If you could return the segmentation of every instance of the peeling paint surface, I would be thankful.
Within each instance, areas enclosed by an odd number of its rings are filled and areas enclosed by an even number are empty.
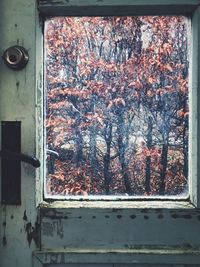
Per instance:
[[[35,116],[35,45],[36,1],[28,0],[18,0],[17,5],[15,0],[1,0],[0,7],[0,21],[1,43],[2,52],[9,47],[13,45],[17,45],[24,46],[29,52],[30,60],[25,69],[18,71],[11,70],[2,62],[0,65],[0,121],[16,121],[20,120],[22,129],[21,136],[21,150],[27,154],[35,154],[35,119],[33,120]],[[37,221],[37,211],[35,207],[35,172],[32,170],[27,170],[24,163],[21,170],[21,205],[17,206],[13,205],[4,205],[0,206],[0,261],[0,267],[30,267],[32,264],[32,251],[37,249],[35,233],[37,228],[35,224]]]
[[[42,249],[60,249],[64,248],[71,249],[76,247],[77,249],[92,248],[101,249],[105,248],[110,249],[134,249],[145,246],[148,249],[163,247],[175,248],[179,249],[200,251],[200,242],[199,238],[200,230],[200,210],[194,209],[187,210],[177,209],[171,209],[167,210],[161,209],[140,209],[136,210],[128,209],[97,209],[93,208],[71,209],[67,209],[62,208],[58,209],[45,208],[41,208],[41,243]],[[191,224],[193,228],[191,232]]]
[[[48,203],[41,205],[39,217],[36,207],[41,201],[42,193],[42,168],[36,172],[27,167],[22,167],[22,206],[0,206],[0,213],[0,267],[7,267],[121,267],[199,267],[200,257],[200,211],[187,201],[180,203],[175,202],[171,203],[165,202],[165,206],[155,202],[151,203],[136,201],[136,203],[107,203],[63,202]],[[16,0],[1,0],[0,7],[0,25],[2,50],[13,44],[23,45],[29,51],[30,61],[25,69],[20,72],[12,72],[2,64],[0,64],[0,120],[22,120],[22,152],[34,154],[43,137],[41,129],[43,115],[42,112],[41,99],[43,95],[42,86],[42,73],[40,64],[35,62],[35,43],[38,51],[42,50],[36,39],[35,35],[41,36],[41,29],[35,32],[36,0],[18,0],[16,5]],[[112,1],[75,0],[45,1],[39,0],[41,15],[68,12],[80,13],[80,6],[85,13],[94,11],[98,13],[95,8],[88,9],[81,7],[88,5],[112,3],[116,4],[131,3],[150,4],[147,0],[134,1],[128,0],[122,1],[118,0]],[[194,6],[200,4],[199,0],[174,1],[178,7],[172,6],[170,10],[178,12],[186,11],[186,6],[180,7],[181,2],[187,4],[189,11],[193,10]],[[101,13],[119,12],[119,9],[113,6],[107,10],[105,7],[101,9]],[[197,46],[200,39],[198,25],[194,42]],[[129,12],[129,7],[121,8],[121,12]],[[153,7],[152,12],[161,11],[161,6],[157,9]],[[43,159],[42,149],[36,152]],[[199,21],[200,11],[194,20]],[[197,185],[194,181],[193,186],[196,191]],[[36,108],[38,117],[35,122]],[[197,196],[192,197],[198,203]],[[73,3],[75,8],[68,8]],[[161,1],[154,1],[150,2],[155,4]],[[34,87],[38,88],[37,95]],[[38,138],[35,140],[36,130]],[[163,0],[162,4],[169,2]],[[36,74],[35,69],[40,70]],[[135,12],[139,11],[136,7]]]
[[[76,249],[64,251],[59,250],[55,251],[48,251],[34,252],[35,259],[50,267],[59,265],[59,266],[88,266],[97,266],[101,265],[103,267],[110,265],[111,267],[115,266],[126,267],[132,267],[130,266],[139,267],[157,267],[155,266],[164,267],[166,266],[171,267],[198,267],[199,261],[198,257],[198,253],[194,253],[186,252],[180,250],[174,249],[171,251],[166,249],[155,249],[150,250],[140,249],[133,249],[129,251],[117,250],[112,250],[108,251],[104,250],[78,250]],[[183,257],[186,264],[182,264],[181,258]]]

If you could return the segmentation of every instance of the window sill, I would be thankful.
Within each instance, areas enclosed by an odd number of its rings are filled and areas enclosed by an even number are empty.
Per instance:
[[[33,254],[36,259],[33,260],[41,262],[45,264],[55,263],[60,264],[78,263],[82,264],[95,263],[107,263],[111,264],[117,262],[118,264],[122,263],[126,266],[125,264],[142,263],[154,263],[164,264],[168,263],[175,264],[198,264],[200,259],[200,252],[199,248],[190,248],[182,247],[172,248],[164,247],[160,248],[156,248],[140,247],[142,248],[120,249],[111,250],[103,249],[76,249],[68,248],[60,250],[53,250],[35,251]]]
[[[75,201],[77,200],[59,201],[43,201],[40,205],[41,208],[73,208],[80,209],[78,208],[107,209],[160,209],[190,209],[194,210],[196,208],[193,204],[188,201],[184,200],[179,200],[175,199],[177,200],[170,200],[172,201],[166,200],[145,200],[123,201],[91,201],[83,200]]]

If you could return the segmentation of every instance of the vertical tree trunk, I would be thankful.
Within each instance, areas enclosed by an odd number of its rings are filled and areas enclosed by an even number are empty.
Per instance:
[[[93,178],[97,177],[96,176],[97,170],[97,158],[96,153],[97,155],[96,142],[96,128],[94,124],[92,127],[91,125],[90,132],[90,161],[92,169]]]
[[[77,146],[76,153],[76,166],[79,167],[80,167],[81,163],[83,159],[83,138],[80,130],[78,129],[77,128],[76,135],[76,148]]]
[[[150,193],[151,189],[150,185],[151,175],[151,156],[147,156],[146,159],[146,168],[145,173],[146,171],[145,180],[145,191],[148,195]],[[147,148],[150,149],[152,145],[152,118],[150,117],[148,117],[148,125],[147,142]]]
[[[76,120],[75,128],[76,130],[75,138],[76,150],[75,158],[76,162],[76,166],[79,167],[80,167],[81,163],[83,159],[83,138],[82,133],[80,129],[80,124],[81,118],[80,120],[80,116],[78,113]]]
[[[97,151],[96,132],[96,123],[94,123],[90,128],[90,161],[92,169],[92,178],[96,178],[97,172]],[[92,95],[91,112],[93,113],[95,112],[96,102],[96,95]]]
[[[125,157],[125,152],[124,135],[125,128],[124,125],[124,116],[123,111],[122,109],[120,113],[119,111],[118,120],[117,131],[118,135],[117,142],[118,143],[119,159],[121,167],[122,175],[123,178],[126,191],[126,193],[130,194],[132,193],[131,184],[129,178],[128,172],[127,170],[128,168]]]
[[[160,178],[160,182],[159,193],[160,195],[164,195],[165,193],[165,180],[167,167],[167,163],[168,149],[168,143],[164,143],[162,147],[161,159],[160,164],[161,162]]]
[[[110,171],[110,166],[111,154],[110,156],[111,151],[112,133],[112,124],[109,122],[107,122],[106,125],[104,137],[106,142],[106,154],[105,154],[103,159],[104,163],[104,181],[105,193],[108,194],[110,193],[110,184],[111,180]]]

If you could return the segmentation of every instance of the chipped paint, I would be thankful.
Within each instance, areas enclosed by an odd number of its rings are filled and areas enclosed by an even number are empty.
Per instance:
[[[22,220],[23,218],[24,223],[24,227],[26,235],[26,238],[28,242],[29,247],[30,247],[32,242],[33,240],[38,248],[39,246],[40,237],[39,239],[40,233],[40,226],[38,222],[38,218],[34,225],[29,220],[27,216],[26,210],[24,210],[23,216]]]
[[[191,244],[192,248],[196,248],[200,244],[198,235],[200,227],[200,209],[152,209],[148,208],[140,209],[125,209],[121,208],[117,209],[101,208],[83,208],[79,209],[75,208],[59,208],[41,207],[41,245],[43,249],[69,248],[76,247],[81,250],[85,247],[94,247],[98,249],[105,247],[108,249],[117,249],[122,248],[123,244],[134,248],[143,244],[148,247],[156,246],[165,246],[166,243],[170,247],[184,247],[184,244],[181,245],[181,241],[185,239],[185,233],[189,231],[191,236],[187,236],[187,244]],[[192,232],[188,228],[190,219],[193,225]],[[173,231],[173,238],[170,238],[170,231]]]
[[[35,266],[40,266],[51,263],[76,264],[91,263],[93,267],[95,263],[108,263],[115,267],[124,266],[125,264],[146,263],[156,267],[156,263],[174,265],[171,263],[192,266],[192,263],[199,267],[200,257],[200,212],[189,203],[154,201],[147,202],[141,201],[122,203],[105,202],[97,203],[69,202],[46,203],[47,210],[42,210],[41,214],[42,232],[42,250],[34,251],[34,256],[37,260]],[[35,97],[35,64],[34,45],[37,44],[37,51],[43,51],[39,46],[41,35],[39,35],[38,42],[35,41],[35,13],[34,0],[20,0],[17,6],[14,0],[7,1],[2,0],[1,22],[4,27],[2,47],[6,47],[16,33],[12,32],[10,25],[19,25],[15,30],[17,34],[17,43],[22,39],[30,50],[31,60],[26,73],[27,77],[24,82],[24,73],[10,75],[9,70],[3,73],[0,97],[1,101],[1,119],[23,118],[23,147],[28,151],[35,151],[35,124],[30,118],[35,115],[35,105],[38,113],[37,137],[36,146],[43,140],[42,123],[42,108],[41,104],[42,94],[42,78],[38,79],[37,103],[32,102]],[[35,189],[34,185],[35,177],[34,173],[27,172],[22,174],[22,184],[23,200],[21,208],[11,207],[7,220],[1,219],[1,228],[6,221],[5,232],[2,239],[0,251],[0,265],[4,267],[9,266],[24,267],[32,265],[31,252],[35,249],[34,243],[40,243],[39,238],[40,224],[31,223],[36,221],[35,196]],[[25,115],[24,109],[12,100],[16,98],[15,91],[17,78],[19,79],[22,100],[29,108]],[[40,203],[43,195],[41,190],[42,186],[43,167],[36,176],[37,188],[37,204]],[[56,3],[61,1],[51,1],[52,5],[49,9],[53,16],[56,12],[66,11],[70,13],[73,9],[61,8],[56,8]],[[62,0],[63,5],[74,3],[88,3],[95,4],[94,0],[66,1]],[[192,4],[199,4],[199,1],[189,0],[187,6],[188,10]],[[172,5],[171,8],[179,12],[185,10]],[[116,0],[109,2],[125,4],[127,0],[122,1]],[[15,104],[2,108],[4,103],[10,102]],[[26,236],[22,227],[22,223],[25,223]],[[148,5],[149,0],[139,2]],[[43,159],[42,149],[38,153]],[[110,8],[109,10],[116,12],[116,8]],[[37,71],[37,77],[43,75]],[[149,216],[148,220],[144,220],[144,216]],[[9,17],[9,24],[4,23]],[[119,209],[112,213],[112,208]],[[12,213],[14,220],[9,220]],[[38,63],[42,57],[38,55]],[[140,212],[146,208],[148,212]],[[121,219],[117,218],[118,214],[122,216]],[[41,7],[46,14],[45,7]],[[198,33],[194,36],[199,39]],[[194,183],[194,191],[197,185]],[[164,209],[161,214],[160,208]],[[128,1],[133,3],[139,1]],[[127,10],[121,8],[123,12]],[[198,162],[194,160],[194,165]],[[31,218],[27,216],[31,213]],[[163,245],[167,243],[169,247]],[[194,43],[198,44],[197,39]],[[178,3],[183,1],[174,1]],[[32,4],[31,8],[27,6]],[[80,8],[74,10],[77,12]],[[30,204],[27,203],[30,198]]]
[[[24,221],[28,221],[28,219],[26,213],[26,209],[24,212],[23,219]]]
[[[35,223],[34,227],[31,222],[28,222],[25,226],[25,231],[27,235],[27,239],[29,246],[29,248],[33,240],[35,242],[36,246],[39,246],[39,240],[38,235],[39,237],[38,233],[39,235],[39,224],[37,223]]]
[[[145,267],[150,266],[164,266],[171,267],[176,265],[172,264],[174,261],[179,267],[179,264],[190,264],[187,266],[193,267],[192,263],[193,264],[199,264],[199,259],[200,251],[197,247],[193,253],[189,248],[184,249],[175,247],[174,248],[162,247],[150,247],[152,248],[138,246],[134,248],[128,249],[115,249],[111,250],[101,249],[80,249],[74,248],[65,250],[59,249],[55,251],[50,250],[46,251],[38,251],[34,252],[34,257],[36,257],[38,261],[45,265],[46,264],[71,264],[75,263],[81,266],[84,264],[92,264],[92,266],[96,266],[97,263],[102,264],[102,267],[107,266],[106,264],[110,264],[109,267],[129,266],[130,264],[139,263],[137,266]]]

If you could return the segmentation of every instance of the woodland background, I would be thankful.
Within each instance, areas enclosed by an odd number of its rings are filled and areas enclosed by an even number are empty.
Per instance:
[[[189,24],[188,19],[182,16],[152,16],[150,17],[60,17],[48,19],[45,24],[45,49],[46,109],[47,171],[46,187],[48,195],[68,195],[72,196],[105,195],[134,196],[177,195],[188,193],[188,121],[189,109],[188,105],[189,39]]]

